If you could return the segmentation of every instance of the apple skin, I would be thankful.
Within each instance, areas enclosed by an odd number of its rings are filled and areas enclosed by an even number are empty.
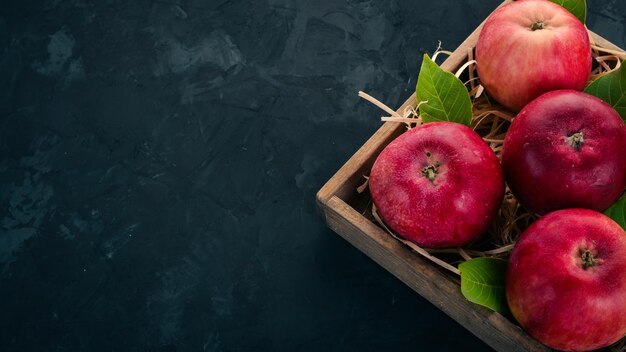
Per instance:
[[[372,168],[369,180],[370,192],[378,213],[385,223],[400,236],[421,246],[429,248],[440,248],[466,245],[478,239],[487,229],[502,202],[504,191],[504,179],[502,170],[496,155],[478,134],[465,125],[448,122],[431,122],[409,130],[392,141],[379,155]]]
[[[500,7],[486,20],[477,42],[475,55],[478,74],[482,84],[491,97],[507,108],[518,111],[529,102],[545,92],[560,89],[583,90],[589,78],[592,62],[590,43],[586,28],[576,17],[562,7],[547,0],[522,0]],[[530,28],[538,21],[542,21],[544,28],[534,30]]]
[[[510,256],[507,271],[505,288],[507,300],[513,316],[528,333],[547,346],[563,351],[587,351],[610,345],[626,335],[626,233],[618,224],[603,214],[587,209],[566,209],[553,212],[542,217],[530,226],[519,238]],[[585,268],[583,257],[588,250],[596,264]]]
[[[626,187],[626,126],[620,116],[610,105],[599,99],[586,93],[569,90],[560,90],[546,93],[528,104],[513,121],[505,138],[502,153],[502,163],[508,185],[513,193],[523,205],[530,210],[542,214],[558,209],[571,208],[584,208],[603,211],[618,199]],[[583,139],[578,146],[569,139],[579,132]]]

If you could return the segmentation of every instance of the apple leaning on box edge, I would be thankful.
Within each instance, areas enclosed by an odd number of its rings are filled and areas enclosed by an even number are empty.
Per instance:
[[[563,7],[547,0],[521,0],[502,6],[491,14],[486,21],[481,31],[476,45],[475,54],[477,70],[482,84],[490,96],[504,106],[514,111],[518,111],[529,102],[546,92],[559,89],[567,89],[582,90],[588,82],[592,63],[590,43],[586,28],[578,19]]]

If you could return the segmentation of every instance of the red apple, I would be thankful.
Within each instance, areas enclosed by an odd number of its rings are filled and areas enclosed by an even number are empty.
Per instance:
[[[579,207],[602,211],[609,207],[622,193],[626,186],[626,126],[617,112],[605,102],[595,97],[582,92],[567,90],[560,90],[544,94],[527,105],[515,118],[506,135],[502,153],[502,163],[508,185],[519,201],[530,210],[542,214],[559,209]]]
[[[371,196],[383,221],[400,236],[421,246],[432,248],[439,248],[465,245],[479,238],[485,231],[498,209],[503,197],[504,187],[503,173],[496,155],[482,139],[471,129],[458,123],[442,122],[433,122],[412,129],[399,136],[385,148],[374,163],[369,180]]]
[[[601,213],[584,209],[566,209],[551,213],[537,220],[521,235],[510,256],[505,287],[507,300],[514,317],[527,332],[544,344],[556,349],[570,351],[587,351],[610,345],[626,335],[626,233],[617,223]]]
[[[573,15],[564,8],[547,0],[524,0],[514,2],[497,9],[486,21],[478,39],[475,56],[478,74],[482,84],[493,98],[506,107],[516,111],[540,95],[551,90],[564,89],[582,90],[588,81],[592,65],[589,37],[583,24]]]

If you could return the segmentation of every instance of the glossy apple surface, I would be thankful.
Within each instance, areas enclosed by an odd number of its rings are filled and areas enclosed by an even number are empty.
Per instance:
[[[477,71],[482,84],[493,98],[506,107],[518,111],[529,102],[545,92],[560,89],[582,90],[588,81],[591,69],[591,50],[587,32],[583,24],[574,16],[562,7],[547,0],[525,0],[511,3],[496,10],[487,20],[480,34],[476,48]]]
[[[496,213],[503,198],[504,186],[503,172],[495,154],[477,134],[466,126],[457,123],[443,122],[432,122],[412,129],[399,136],[386,147],[377,158],[370,173],[369,186],[372,198],[380,216],[389,227],[402,237],[427,248],[439,248],[465,245],[481,237]]]
[[[508,185],[518,200],[530,210],[542,214],[559,209],[579,207],[603,211],[619,198],[626,186],[626,126],[617,112],[605,102],[595,97],[582,92],[567,90],[560,90],[547,93],[534,100],[523,109],[513,121],[505,137],[502,155],[502,163]]]
[[[556,349],[572,351],[587,351],[610,345],[626,335],[626,233],[617,223],[600,213],[585,209],[566,209],[550,213],[536,221],[521,235],[510,256],[506,279],[506,297],[514,317],[526,331],[544,344]]]

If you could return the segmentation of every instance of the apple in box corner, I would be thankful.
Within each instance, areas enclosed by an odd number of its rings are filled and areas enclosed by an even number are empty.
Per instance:
[[[587,351],[611,345],[626,335],[626,233],[618,224],[603,214],[588,209],[566,209],[553,212],[542,217],[530,226],[519,238],[510,256],[506,277],[505,291],[509,306],[514,317],[527,332],[545,345],[556,349],[570,351]]]
[[[501,7],[492,13],[483,26],[476,47],[475,55],[478,75],[487,92],[502,105],[517,112],[526,104],[540,95],[551,90],[564,89],[582,90],[588,81],[590,74],[592,61],[590,43],[586,28],[577,18],[561,6],[547,0],[520,0]]]
[[[421,246],[431,248],[462,246],[477,240],[484,234],[502,202],[504,191],[504,176],[497,156],[478,134],[465,125],[449,122],[432,122],[414,128],[404,133],[391,142],[377,158],[370,173],[369,188],[374,203],[382,220],[400,236]]]

